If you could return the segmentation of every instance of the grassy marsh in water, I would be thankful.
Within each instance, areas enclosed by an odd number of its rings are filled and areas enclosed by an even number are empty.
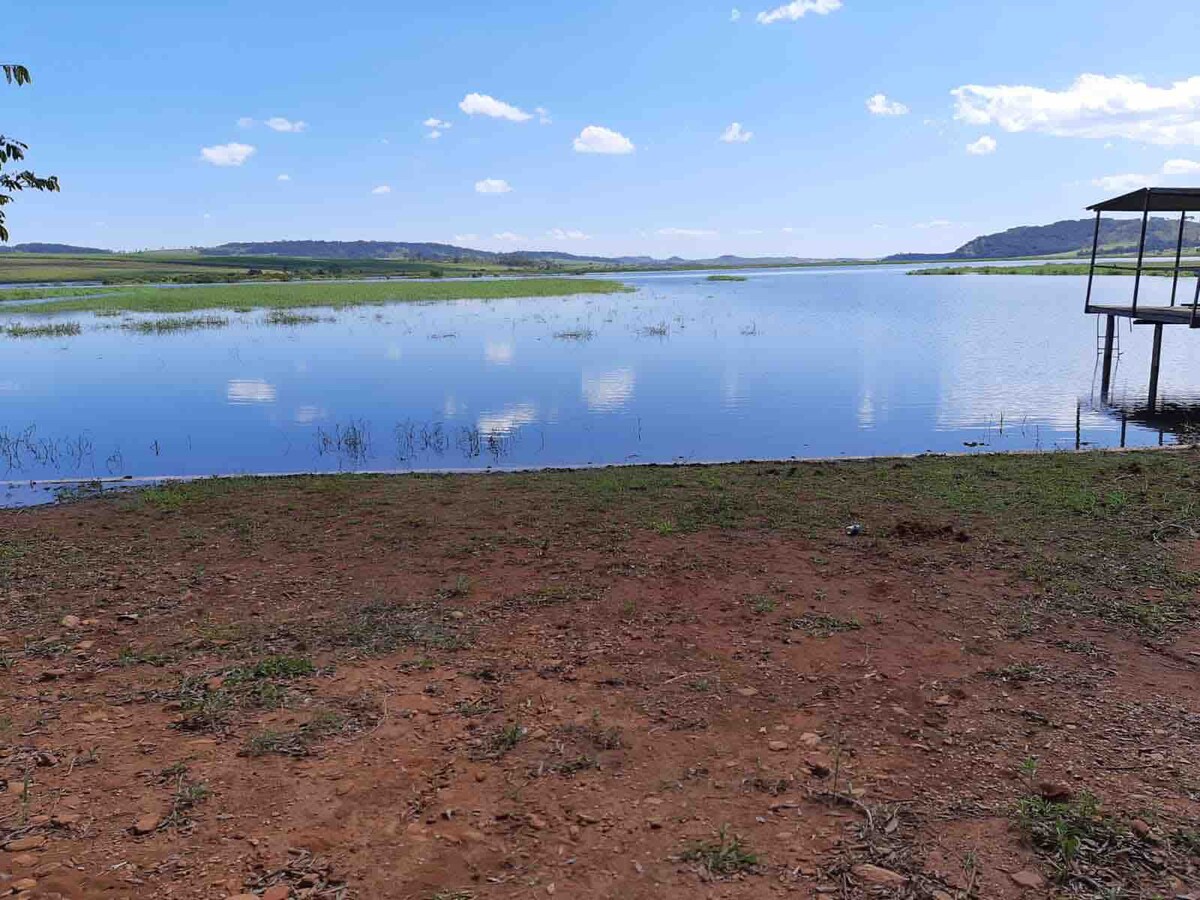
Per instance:
[[[746,276],[738,275],[730,275],[715,274],[707,276],[706,280],[712,282],[742,282],[748,280]]]
[[[80,334],[82,330],[80,325],[74,322],[37,325],[28,325],[18,322],[7,327],[3,331],[10,337],[18,338],[31,337],[53,337],[76,336]]]
[[[358,305],[467,299],[532,298],[627,292],[633,289],[616,281],[595,279],[546,278],[503,279],[498,278],[431,282],[347,282],[242,284],[171,288],[155,287],[135,287],[95,297],[83,297],[26,305],[21,308],[22,313],[51,313],[116,310],[131,312],[183,312],[211,309],[285,309],[323,307],[341,308]]]
[[[227,326],[229,322],[228,318],[217,316],[196,316],[192,317],[171,317],[131,322],[126,322],[121,325],[122,329],[145,334],[157,334],[206,328],[218,328]]]
[[[263,321],[267,324],[289,326],[298,326],[323,322],[335,321],[334,317],[324,317],[307,313],[299,313],[279,309],[273,310],[264,317]]]

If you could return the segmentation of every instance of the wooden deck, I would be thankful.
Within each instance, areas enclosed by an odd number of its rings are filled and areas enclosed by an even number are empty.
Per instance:
[[[1130,306],[1121,306],[1093,304],[1087,307],[1087,313],[1109,315],[1134,319],[1136,323],[1159,324],[1173,324],[1192,325],[1193,310],[1191,305],[1163,306],[1138,306],[1136,311]],[[1197,325],[1200,326],[1200,313],[1196,313]]]

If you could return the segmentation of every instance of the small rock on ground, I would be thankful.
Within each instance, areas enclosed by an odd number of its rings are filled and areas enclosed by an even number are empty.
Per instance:
[[[907,884],[908,878],[900,873],[872,864],[860,864],[852,867],[851,871],[856,877],[873,884],[897,886]]]
[[[1044,878],[1037,872],[1030,870],[1021,870],[1010,875],[1013,882],[1022,887],[1029,888],[1038,888],[1044,886]]]

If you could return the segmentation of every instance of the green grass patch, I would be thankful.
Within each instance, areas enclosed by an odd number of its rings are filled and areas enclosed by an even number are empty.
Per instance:
[[[322,307],[343,308],[351,306],[446,300],[557,297],[584,294],[607,294],[633,290],[619,282],[599,279],[526,278],[522,279],[481,279],[429,282],[399,281],[355,283],[345,282],[209,285],[183,288],[135,287],[95,297],[79,297],[22,306],[22,313],[100,312],[108,310],[170,313],[214,309],[287,309]]]
[[[775,611],[777,607],[777,603],[775,599],[768,595],[753,595],[747,598],[747,602],[754,613],[760,615],[764,615]]]
[[[48,285],[36,287],[0,289],[0,303],[18,301],[48,298],[68,298],[99,294],[114,290],[108,287],[66,287],[58,285]]]
[[[743,282],[748,280],[746,276],[739,275],[717,274],[707,275],[706,280],[710,282]]]
[[[722,826],[717,836],[716,840],[696,843],[681,854],[681,860],[697,864],[708,875],[714,877],[725,877],[752,872],[758,867],[759,857],[748,846],[741,837],[730,833],[728,826]]]
[[[267,729],[254,734],[248,739],[242,752],[245,756],[280,755],[299,757],[309,755],[315,744],[324,739],[352,730],[356,725],[354,721],[340,713],[330,710],[320,710],[307,722],[296,729],[286,731]]]
[[[492,760],[499,759],[518,746],[528,732],[518,723],[510,723],[486,734],[470,755],[476,760]]]
[[[274,709],[286,705],[289,701],[287,682],[316,674],[316,666],[308,658],[278,655],[266,657],[255,663],[184,677],[172,697],[184,715],[177,725],[186,730],[209,732],[224,731],[237,711],[248,709]]]

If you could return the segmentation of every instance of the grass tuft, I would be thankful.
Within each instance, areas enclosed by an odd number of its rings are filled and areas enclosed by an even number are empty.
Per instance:
[[[853,618],[841,618],[830,614],[818,613],[806,613],[801,616],[790,621],[789,625],[790,629],[803,631],[811,636],[825,638],[837,633],[859,630],[862,626],[858,620]]]
[[[750,850],[741,837],[730,833],[727,826],[722,826],[715,841],[697,843],[685,851],[681,857],[684,861],[696,863],[707,874],[714,877],[726,877],[755,871],[759,862],[758,856]]]

